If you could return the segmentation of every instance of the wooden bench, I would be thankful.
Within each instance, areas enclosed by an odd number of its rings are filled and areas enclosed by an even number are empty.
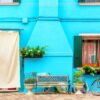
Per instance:
[[[48,87],[48,88],[53,87],[57,87],[55,86],[59,87],[57,86],[61,87],[64,86],[62,87],[67,87],[68,91],[67,92],[69,93],[70,86],[70,82],[68,76],[37,76],[36,88],[39,87],[45,87],[43,88]]]

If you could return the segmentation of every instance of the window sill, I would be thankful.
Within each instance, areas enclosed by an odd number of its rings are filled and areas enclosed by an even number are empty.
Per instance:
[[[7,6],[12,5],[10,6],[19,5],[19,2],[15,2],[17,3],[0,3],[0,6]]]
[[[90,3],[79,3],[79,5],[84,6],[100,6],[100,2],[94,2]]]

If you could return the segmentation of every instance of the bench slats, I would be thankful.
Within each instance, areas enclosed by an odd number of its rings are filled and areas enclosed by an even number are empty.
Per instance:
[[[37,81],[40,82],[68,82],[69,81],[68,76],[38,76],[38,77]]]
[[[50,83],[39,83],[36,85],[41,86],[69,86],[69,84],[62,84]]]

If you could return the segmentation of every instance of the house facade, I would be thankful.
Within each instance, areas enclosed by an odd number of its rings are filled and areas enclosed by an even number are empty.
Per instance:
[[[19,38],[20,48],[26,47],[27,46],[31,46],[31,47],[39,45],[42,46],[46,46],[46,56],[41,59],[29,59],[25,59],[24,65],[24,69],[22,66],[22,60],[20,57],[20,80],[21,86],[19,90],[20,91],[24,91],[24,83],[23,78],[25,73],[33,72],[42,73],[49,73],[52,75],[68,75],[71,81],[71,84],[73,84],[73,74],[74,70],[78,67],[81,67],[83,62],[88,63],[95,62],[95,54],[96,56],[95,50],[96,52],[95,46],[96,45],[98,45],[99,50],[99,39],[96,38],[98,38],[100,33],[100,0],[0,0],[0,30],[3,31],[15,31],[19,32]],[[99,76],[95,76],[97,77],[88,77],[87,76],[86,81],[90,81],[87,83],[90,85],[93,80],[94,79]],[[92,46],[93,50],[89,50],[92,52],[86,54],[85,50],[82,49],[87,48],[87,47],[91,49]],[[89,46],[85,46],[87,45],[89,40],[92,41]],[[80,42],[80,41],[84,42],[83,45],[84,48],[80,47],[82,46]],[[91,35],[97,35],[92,37],[94,38],[92,40],[90,37]],[[84,37],[83,40],[80,40],[80,37]],[[86,35],[89,35],[89,38],[87,39]],[[88,58],[88,55],[91,55],[91,58]],[[85,62],[86,56],[84,55],[87,55],[87,59]],[[94,41],[97,41],[96,44],[95,43]],[[78,55],[78,60],[77,58],[75,59]],[[98,55],[99,55],[99,51],[98,51]]]

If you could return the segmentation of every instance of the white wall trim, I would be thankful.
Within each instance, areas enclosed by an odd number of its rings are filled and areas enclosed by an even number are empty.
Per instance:
[[[79,36],[100,36],[100,32],[99,34],[95,33],[80,33]]]

